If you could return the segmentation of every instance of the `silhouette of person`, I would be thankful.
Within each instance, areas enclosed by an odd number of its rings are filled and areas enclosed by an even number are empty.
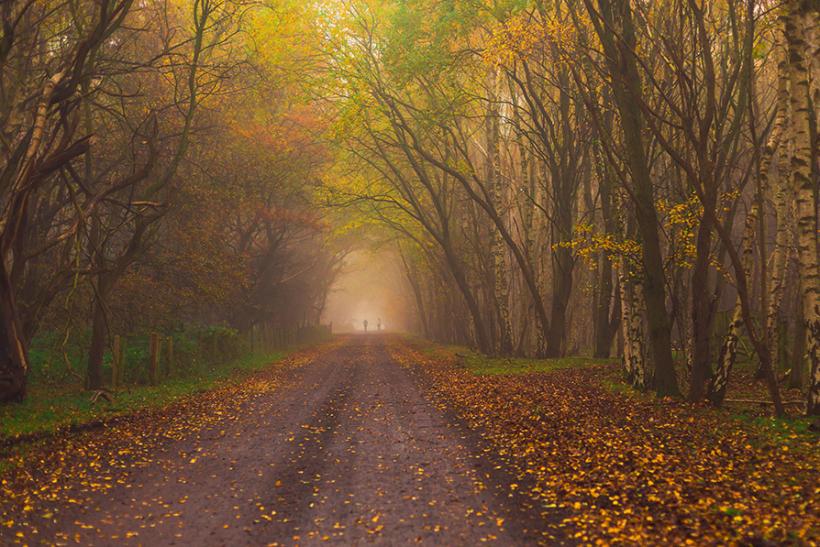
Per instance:
[[[381,319],[379,318],[378,317],[377,324],[377,330],[380,331],[381,331],[382,327]]]
[[[364,319],[363,322],[364,331],[367,332],[368,327],[368,323],[367,319]]]

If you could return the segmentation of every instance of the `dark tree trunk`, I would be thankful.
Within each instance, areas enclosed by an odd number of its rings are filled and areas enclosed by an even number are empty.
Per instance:
[[[97,292],[94,299],[92,314],[92,326],[87,367],[87,387],[93,390],[103,388],[103,378],[102,369],[108,330],[106,313],[107,301],[107,290],[100,280]]]
[[[599,291],[598,292],[597,305],[595,311],[595,334],[594,357],[601,358],[609,358],[614,331],[612,327],[610,312],[610,302],[612,294],[613,285],[612,280],[612,268],[611,263],[607,257],[601,257],[601,265],[600,278],[598,284]]]
[[[633,184],[633,196],[642,248],[643,285],[653,366],[652,386],[659,396],[680,395],[671,348],[671,323],[666,305],[665,282],[663,259],[658,231],[659,225],[654,200],[654,191],[643,139],[643,122],[639,104],[642,99],[642,80],[634,57],[635,39],[630,3],[626,0],[598,0],[599,11],[603,20],[603,25],[598,21],[597,32],[608,58],[614,98],[620,117],[620,123],[623,134],[625,154]],[[611,28],[622,31],[617,39]]]
[[[493,346],[492,341],[488,338],[487,331],[483,317],[477,301],[471,291],[457,257],[453,250],[449,245],[444,245],[444,250],[451,273],[459,289],[462,294],[472,319],[475,332],[476,342],[479,349],[482,353],[488,354],[493,351]]]
[[[28,366],[26,346],[20,331],[13,292],[5,266],[0,259],[0,401],[20,401],[25,397]]]
[[[799,302],[796,308],[796,318],[794,326],[794,335],[791,356],[791,370],[789,378],[789,387],[794,388],[804,388],[804,372],[803,368],[806,361],[804,357],[806,350],[806,323],[804,319],[803,307]]]
[[[572,257],[569,249],[561,247],[555,250],[553,256],[553,265],[551,314],[547,339],[546,357],[560,357],[564,355],[566,350],[567,320],[566,314],[572,288]]]
[[[692,366],[689,393],[689,400],[694,402],[702,400],[706,393],[707,382],[711,375],[711,356],[710,339],[712,331],[712,314],[711,299],[705,296],[710,293],[708,283],[708,274],[711,249],[712,229],[710,218],[708,216],[703,219],[698,231],[696,246],[697,257],[692,277],[692,331],[693,343]]]

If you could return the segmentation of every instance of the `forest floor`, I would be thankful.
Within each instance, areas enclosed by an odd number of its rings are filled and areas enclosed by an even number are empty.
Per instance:
[[[777,434],[693,405],[629,395],[605,385],[613,366],[572,362],[518,375],[476,370],[453,350],[387,335],[345,336],[319,347],[301,351],[243,380],[187,397],[160,410],[141,412],[103,428],[77,433],[62,433],[0,459],[0,544],[61,544],[206,545],[342,543],[473,545],[486,540],[506,544],[613,542],[702,544],[731,542],[812,544],[818,540],[817,484],[820,476],[816,435],[783,428]]]

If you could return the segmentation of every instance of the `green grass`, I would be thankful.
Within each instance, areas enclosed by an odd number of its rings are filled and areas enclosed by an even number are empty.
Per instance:
[[[418,346],[418,350],[434,359],[439,359],[456,357],[458,363],[477,375],[511,375],[531,373],[541,373],[573,368],[580,368],[617,362],[615,359],[606,359],[583,357],[570,357],[543,359],[507,357],[494,357],[486,356],[464,347],[456,346],[443,346],[422,342],[418,340],[411,340],[411,342]]]
[[[180,398],[198,392],[206,391],[225,381],[237,381],[283,358],[288,352],[279,351],[266,354],[248,355],[222,365],[208,367],[184,377],[167,379],[159,386],[129,386],[116,393],[111,404],[105,401],[91,402],[90,393],[82,389],[81,385],[73,383],[57,387],[51,384],[35,384],[30,387],[28,395],[24,402],[0,405],[0,439],[4,438],[51,433],[65,427],[81,425],[99,420],[133,413],[140,410],[163,407]]]
[[[778,418],[771,416],[757,416],[741,412],[735,412],[732,416],[742,424],[753,427],[764,434],[766,438],[772,439],[776,441],[780,444],[792,444],[792,441],[805,437],[817,437],[817,432],[812,430],[811,427],[815,419],[813,417],[801,416],[782,418]]]
[[[633,395],[636,391],[626,382],[622,380],[607,379],[603,379],[602,384],[605,388],[609,391],[627,396]]]
[[[583,357],[569,357],[545,359],[523,358],[503,358],[489,357],[472,353],[460,353],[462,363],[473,373],[479,375],[510,375],[532,373],[541,373],[573,368],[579,368],[606,363],[607,359],[595,359]]]

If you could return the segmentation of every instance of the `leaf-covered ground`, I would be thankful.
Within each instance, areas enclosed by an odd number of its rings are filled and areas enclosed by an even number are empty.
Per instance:
[[[244,405],[275,390],[280,382],[280,370],[304,365],[314,358],[318,350],[305,350],[294,355],[260,373],[241,379],[221,378],[221,384],[208,384],[209,390],[183,397],[163,408],[150,408],[130,415],[117,423],[80,433],[64,431],[36,443],[16,446],[0,456],[0,543],[87,543],[89,534],[95,530],[96,525],[77,519],[69,523],[62,522],[62,515],[89,508],[94,498],[99,499],[115,488],[132,488],[131,476],[136,471],[158,465],[157,455],[163,446],[192,437],[209,427],[239,419]],[[109,539],[116,540],[139,537],[136,525]],[[191,454],[181,454],[178,458],[194,464],[199,456],[195,448]],[[41,529],[56,525],[56,530],[51,537],[42,538]]]
[[[401,367],[387,352],[396,343],[381,335],[345,337],[312,351],[302,352],[252,377],[188,398],[158,411],[137,414],[101,429],[79,433],[64,432],[4,461],[0,498],[0,544],[153,545],[295,545],[331,542],[341,545],[372,543],[392,544],[471,545],[489,541],[504,545],[532,544],[542,539],[545,525],[527,497],[510,496],[511,476],[493,468],[460,424],[429,402],[420,371]]]
[[[514,469],[520,481],[511,487],[527,489],[540,502],[545,518],[560,514],[565,535],[582,543],[679,544],[817,544],[820,540],[818,495],[820,474],[820,448],[816,435],[796,432],[781,423],[776,435],[732,418],[727,414],[672,400],[659,401],[614,390],[605,383],[613,378],[613,366],[558,367],[552,372],[508,375],[474,373],[454,351],[434,350],[414,344],[394,348],[393,357],[410,367],[421,366],[431,379],[440,404],[453,407],[470,427],[480,432],[506,467]]]
[[[794,432],[785,421],[767,429],[710,409],[613,390],[618,365],[578,361],[501,363],[387,336],[348,337],[294,355],[255,374],[179,400],[165,408],[135,413],[105,427],[79,433],[63,432],[0,457],[0,544],[181,544],[214,545],[413,543],[464,545],[491,542],[504,545],[533,544],[780,544],[815,545],[818,540],[818,441],[814,434]]]

